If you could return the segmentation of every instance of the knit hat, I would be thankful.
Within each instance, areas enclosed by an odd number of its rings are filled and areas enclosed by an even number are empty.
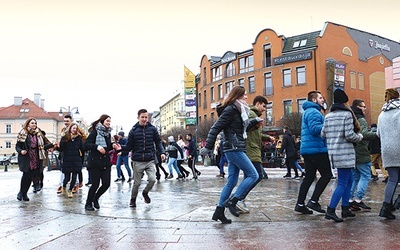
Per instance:
[[[174,137],[173,136],[169,136],[168,138],[169,142],[174,142]]]
[[[121,131],[117,133],[119,134],[118,135],[122,137],[124,137],[124,133],[125,132]]]
[[[340,89],[336,89],[334,92],[334,103],[345,103],[349,101],[347,94],[342,90]]]
[[[394,99],[398,99],[399,97],[399,92],[395,89],[393,88],[389,88],[385,90],[385,102],[389,102],[387,101]]]

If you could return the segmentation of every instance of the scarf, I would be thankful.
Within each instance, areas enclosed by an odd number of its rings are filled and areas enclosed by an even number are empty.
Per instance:
[[[35,137],[36,134],[37,140],[37,145],[39,152],[39,159],[41,160],[46,159],[46,157],[44,147],[44,142],[43,135],[40,130],[41,129],[37,128],[34,130],[32,130],[28,128],[29,132],[24,129],[21,130],[17,136],[17,141],[25,143],[28,133]],[[29,150],[28,148],[27,150]]]
[[[340,110],[348,111],[352,114],[353,120],[354,131],[355,133],[359,133],[361,130],[361,128],[357,118],[353,111],[345,105],[341,103],[336,103],[332,105],[331,110],[331,111]]]
[[[249,120],[249,115],[250,109],[246,102],[244,100],[238,99],[237,99],[234,104],[239,110],[241,114],[242,121],[244,129],[243,134],[244,139],[248,138],[247,137],[247,135],[246,131],[248,126]]]
[[[110,135],[111,129],[112,128],[106,128],[103,124],[99,123],[96,126],[97,135],[96,138],[96,144],[103,147],[103,148],[107,148],[107,144],[105,138],[106,137]]]
[[[400,99],[392,99],[390,100],[386,103],[383,105],[382,110],[384,112],[394,109],[400,109]]]

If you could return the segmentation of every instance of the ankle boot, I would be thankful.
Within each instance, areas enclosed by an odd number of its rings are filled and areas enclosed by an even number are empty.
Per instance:
[[[238,201],[238,198],[234,197],[232,197],[230,198],[224,202],[223,201],[223,206],[229,209],[230,213],[235,216],[238,217],[239,217],[240,214],[238,212],[236,208],[236,205]]]
[[[343,219],[338,217],[335,212],[335,208],[331,208],[328,205],[327,209],[327,212],[325,214],[325,218],[329,220],[331,219],[335,221],[336,222],[343,222]]]
[[[342,206],[342,214],[341,212],[342,218],[355,217],[356,215],[350,211],[350,206]]]
[[[212,217],[212,219],[216,221],[220,220],[222,223],[223,224],[230,224],[232,222],[231,220],[226,218],[224,213],[226,208],[217,206],[214,213]]]
[[[390,209],[390,204],[385,202],[383,202],[383,204],[379,214],[380,217],[384,217],[388,219],[392,220],[396,218],[395,215],[393,215]]]

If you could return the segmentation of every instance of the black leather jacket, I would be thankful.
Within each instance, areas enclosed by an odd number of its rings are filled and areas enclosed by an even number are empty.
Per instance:
[[[218,134],[223,130],[224,136],[225,141],[223,147],[224,152],[235,151],[246,151],[246,145],[245,140],[243,136],[244,132],[244,127],[240,112],[238,108],[233,104],[229,104],[226,106],[217,108],[217,112],[219,116],[217,120],[213,125],[210,130],[207,137],[206,142],[205,148],[212,150]],[[256,119],[252,119],[249,123],[247,130],[251,129],[253,127],[258,123]]]

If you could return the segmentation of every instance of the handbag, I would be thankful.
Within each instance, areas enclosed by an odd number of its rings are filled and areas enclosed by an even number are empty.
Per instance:
[[[205,156],[204,159],[204,163],[203,164],[205,167],[210,166],[211,166],[211,158],[209,156]]]

